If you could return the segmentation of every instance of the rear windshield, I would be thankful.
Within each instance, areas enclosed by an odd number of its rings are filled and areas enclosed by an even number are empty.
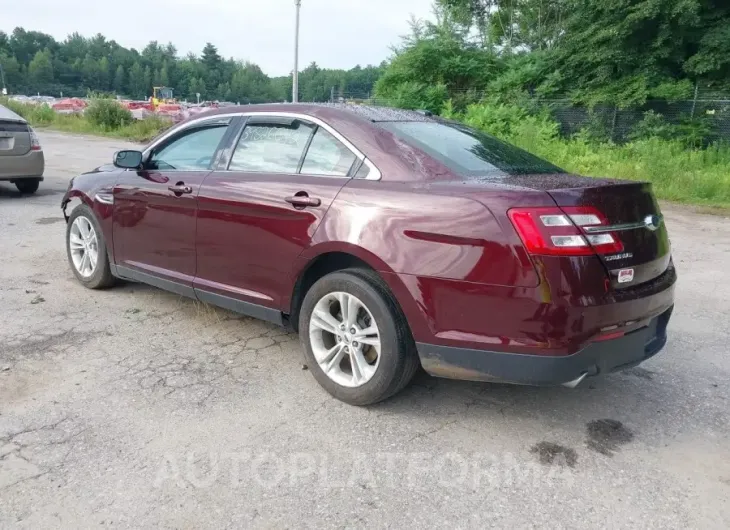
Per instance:
[[[503,142],[492,136],[459,124],[450,122],[384,122],[379,124],[410,144],[419,148],[448,167],[453,171],[469,179],[490,178],[509,175],[564,173],[561,169],[544,160],[510,144]]]
[[[25,133],[29,132],[29,127],[25,123],[14,121],[5,121],[0,118],[0,132],[6,132],[15,133],[20,132]]]

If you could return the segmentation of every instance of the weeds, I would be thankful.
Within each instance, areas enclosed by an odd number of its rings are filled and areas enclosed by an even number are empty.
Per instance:
[[[125,127],[131,124],[134,120],[131,112],[116,101],[109,99],[94,99],[90,104],[86,110],[84,116],[90,123],[96,126],[101,127],[108,131],[114,131]]]
[[[0,103],[26,119],[33,127],[48,127],[58,130],[80,134],[87,134],[107,136],[140,142],[147,142],[171,125],[171,120],[156,116],[151,116],[142,120],[131,120],[131,113],[112,100],[94,100],[84,115],[66,114],[58,114],[46,105],[33,105],[20,103],[12,100],[0,98]]]
[[[508,141],[553,163],[569,172],[595,177],[605,177],[652,182],[655,193],[661,199],[713,207],[730,208],[730,145],[717,143],[703,149],[688,147],[686,138],[676,139],[651,132],[656,131],[664,132],[659,123],[649,122],[642,132],[644,137],[622,145],[592,140],[584,133],[572,138],[560,138],[557,125],[548,115],[527,113],[520,106],[486,103],[470,105],[463,114],[455,115],[449,106],[450,116]]]
[[[169,120],[156,116],[152,116],[141,120],[137,120],[116,129],[110,129],[105,126],[93,124],[83,116],[75,115],[57,115],[55,121],[50,125],[53,129],[80,134],[91,134],[125,139],[140,142],[148,142],[172,124]]]

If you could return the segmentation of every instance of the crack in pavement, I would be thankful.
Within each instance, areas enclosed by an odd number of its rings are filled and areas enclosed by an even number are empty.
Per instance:
[[[276,352],[282,353],[281,344],[292,339],[292,334],[282,329],[272,329],[267,324],[254,332],[246,333],[239,329],[225,330],[212,338],[204,338],[201,346],[191,348],[197,355],[180,355],[175,352],[180,350],[174,340],[165,344],[153,344],[145,351],[136,350],[109,360],[121,371],[108,382],[133,381],[138,388],[151,396],[172,397],[199,406],[205,405],[218,391],[225,392],[226,385],[234,384],[239,390],[245,388],[247,381],[242,375],[249,361],[265,351],[267,355]]]
[[[68,461],[74,450],[74,445],[89,428],[78,428],[77,422],[65,416],[57,421],[33,427],[26,427],[0,436],[0,490],[7,489],[21,483],[36,479],[62,469]]]

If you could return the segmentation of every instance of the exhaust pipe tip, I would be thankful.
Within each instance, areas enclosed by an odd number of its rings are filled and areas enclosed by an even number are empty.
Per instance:
[[[586,371],[579,376],[579,377],[572,381],[567,382],[562,384],[562,386],[573,389],[574,388],[575,388],[582,382],[584,378],[588,375]]]

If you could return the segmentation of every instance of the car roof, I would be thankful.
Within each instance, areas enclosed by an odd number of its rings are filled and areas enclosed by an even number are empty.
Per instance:
[[[20,116],[6,107],[0,104],[0,120],[11,121],[15,121],[23,123],[27,123],[25,119]]]
[[[369,121],[376,122],[423,121],[433,121],[431,112],[409,110],[380,106],[340,103],[326,103],[324,104],[312,104],[311,107],[323,107],[354,114]]]
[[[385,122],[399,122],[408,121],[429,122],[434,120],[430,112],[398,109],[389,107],[343,103],[275,103],[273,104],[262,104],[242,105],[233,107],[228,106],[195,115],[194,119],[222,114],[260,112],[274,112],[306,114],[323,118],[336,116],[340,118],[357,118],[374,123]]]

